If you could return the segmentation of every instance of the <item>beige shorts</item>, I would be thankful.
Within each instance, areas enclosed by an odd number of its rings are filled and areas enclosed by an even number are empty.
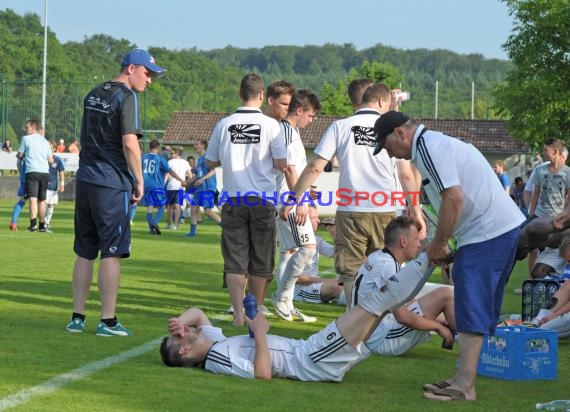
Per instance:
[[[336,271],[339,275],[339,280],[345,282],[349,282],[353,280],[357,272],[369,254],[384,247],[384,231],[389,222],[395,218],[395,212],[352,212],[336,211],[335,267]]]

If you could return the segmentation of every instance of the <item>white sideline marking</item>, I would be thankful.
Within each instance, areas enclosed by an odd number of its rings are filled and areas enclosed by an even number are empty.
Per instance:
[[[129,359],[145,353],[155,347],[161,342],[162,338],[158,338],[143,345],[107,358],[102,360],[93,362],[64,374],[52,378],[41,384],[6,397],[0,400],[0,411],[15,407],[27,402],[36,396],[52,392],[68,384],[79,380],[93,373]]]

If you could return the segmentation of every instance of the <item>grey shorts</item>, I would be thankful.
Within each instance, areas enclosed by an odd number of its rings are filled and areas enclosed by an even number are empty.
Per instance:
[[[269,204],[264,204],[260,198],[256,203],[255,198],[248,203],[253,205],[230,203],[224,203],[222,210],[222,227],[221,248],[224,261],[224,273],[231,273],[244,274],[269,278],[273,277],[275,253],[275,238],[276,234],[275,223],[276,212],[274,206]]]

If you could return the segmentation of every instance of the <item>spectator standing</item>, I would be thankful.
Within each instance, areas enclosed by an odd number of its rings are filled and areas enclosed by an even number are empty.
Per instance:
[[[200,216],[200,208],[204,208],[204,212],[212,221],[221,226],[221,219],[219,215],[214,212],[215,203],[217,188],[216,168],[208,168],[206,164],[205,152],[208,146],[207,140],[198,140],[194,146],[196,152],[199,156],[195,169],[196,173],[193,185],[196,190],[192,196],[191,217],[191,225],[187,237],[195,237],[198,223]]]
[[[85,307],[93,276],[94,260],[100,255],[98,282],[101,305],[101,319],[96,328],[97,336],[127,336],[132,333],[117,320],[115,314],[121,267],[121,258],[129,258],[131,249],[130,228],[130,204],[141,199],[144,192],[144,183],[141,164],[141,153],[138,141],[142,134],[137,93],[144,92],[154,78],[163,75],[165,70],[155,64],[154,58],[145,50],[135,49],[127,54],[122,61],[120,72],[113,81],[104,82],[91,90],[85,97],[81,130],[81,149],[76,181],[75,231],[74,250],[77,256],[73,272],[73,312],[71,320],[65,328],[70,332],[83,332],[85,325]]]
[[[496,160],[494,163],[493,169],[495,172],[500,181],[503,188],[507,193],[510,193],[510,180],[506,172],[506,167],[503,161],[501,160]]]
[[[445,381],[446,389],[425,392],[424,397],[435,400],[476,399],[475,382],[479,357],[484,334],[493,335],[498,322],[506,282],[512,267],[518,242],[519,226],[524,220],[522,213],[503,189],[488,162],[474,146],[440,133],[427,130],[425,126],[414,123],[403,113],[391,111],[381,116],[376,122],[374,128],[377,144],[374,154],[379,154],[384,148],[390,156],[411,160],[417,167],[423,179],[423,188],[438,215],[438,222],[434,238],[427,247],[430,264],[440,264],[449,253],[448,242],[452,236],[457,240],[458,248],[455,256],[453,271],[456,322],[460,343],[459,367],[454,377]]]
[[[46,215],[45,219],[46,225],[46,231],[51,232],[50,227],[54,209],[54,205],[58,204],[59,197],[57,192],[63,192],[65,187],[65,165],[63,159],[53,154],[53,161],[50,165],[49,172],[49,177],[46,200]],[[56,149],[55,142],[52,141],[52,150]]]
[[[75,154],[79,154],[80,150],[79,148],[79,144],[77,139],[74,139],[71,144],[70,144],[68,149],[70,153]]]
[[[168,197],[165,187],[165,180],[167,173],[184,185],[186,181],[178,175],[171,167],[161,154],[158,153],[160,149],[160,143],[156,140],[152,140],[149,144],[149,152],[143,155],[142,162],[144,185],[144,195],[140,205],[148,207],[146,217],[150,234],[157,235],[161,234],[159,223],[165,210]],[[153,216],[155,206],[157,209],[156,215]]]
[[[12,152],[11,139],[10,140],[9,138],[5,140],[2,146],[2,151],[9,153]]]
[[[47,189],[49,178],[49,164],[53,162],[52,152],[49,143],[40,132],[40,126],[38,121],[34,120],[29,120],[26,124],[26,130],[27,134],[22,139],[17,156],[21,159],[25,159],[26,167],[26,185],[25,198],[29,199],[30,226],[28,227],[28,231],[33,232],[39,231],[46,232],[45,222],[46,202]]]
[[[184,182],[193,178],[189,163],[185,160],[181,158],[182,153],[182,149],[178,148],[172,149],[172,156],[168,163],[169,166],[174,175],[178,176],[179,178],[170,177],[167,181],[166,187],[168,194],[168,204],[167,208],[168,224],[167,229],[178,230],[179,223],[181,215],[181,200],[183,196],[180,196],[182,190],[184,190]]]
[[[266,281],[273,277],[275,242],[275,202],[264,197],[276,191],[275,169],[280,172],[286,167],[287,151],[283,140],[278,139],[279,125],[276,120],[262,114],[261,109],[264,99],[264,83],[259,75],[251,73],[243,78],[240,85],[240,97],[243,104],[233,114],[219,121],[213,129],[206,155],[206,167],[213,168],[223,165],[223,194],[219,201],[222,205],[222,236],[221,243],[225,277],[234,311],[234,326],[244,325],[243,300],[247,274],[250,292],[256,297],[258,304],[263,304]],[[246,191],[252,195],[245,196]]]
[[[66,148],[65,143],[63,139],[60,139],[55,151],[57,153],[62,153],[66,152]]]

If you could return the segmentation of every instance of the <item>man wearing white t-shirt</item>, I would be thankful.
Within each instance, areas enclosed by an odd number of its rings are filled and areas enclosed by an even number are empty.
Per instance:
[[[336,218],[337,234],[335,241],[335,268],[344,287],[347,304],[349,304],[351,287],[355,274],[368,255],[384,246],[383,233],[386,226],[396,215],[396,208],[393,196],[399,195],[399,202],[404,202],[404,198],[398,188],[398,175],[394,161],[384,152],[374,158],[372,154],[374,148],[373,125],[380,114],[388,110],[393,102],[390,89],[385,84],[373,84],[371,80],[360,79],[352,82],[349,87],[349,95],[357,110],[350,117],[333,122],[326,130],[314,152],[315,156],[300,176],[293,191],[297,205],[303,205],[303,193],[316,180],[327,164],[336,156],[340,164],[340,172]],[[419,192],[419,188],[414,183],[415,179],[411,177],[401,181],[404,193]],[[296,214],[297,224],[303,224],[307,219],[307,207],[297,207]],[[412,214],[425,229],[418,201]],[[280,216],[286,219],[293,206],[288,206],[281,209]]]
[[[172,176],[168,179],[166,187],[169,197],[167,211],[169,229],[177,230],[180,219],[181,208],[180,195],[180,189],[183,188],[181,181]],[[183,179],[187,180],[192,178],[192,174],[190,166],[188,162],[181,158],[182,153],[182,149],[174,149],[172,152],[172,158],[168,161],[168,165],[175,174]],[[155,233],[160,234],[160,231]]]
[[[224,260],[224,274],[234,312],[234,326],[242,326],[244,322],[243,298],[247,274],[250,293],[255,296],[259,304],[263,305],[266,280],[273,278],[275,243],[275,205],[276,171],[282,172],[287,164],[287,151],[284,141],[278,137],[280,131],[278,122],[262,113],[260,109],[264,100],[264,83],[259,75],[251,73],[243,78],[240,85],[240,97],[243,104],[233,114],[219,121],[213,129],[206,154],[206,166],[210,168],[223,167],[223,189],[218,202],[222,205],[222,232],[221,247]]]
[[[460,366],[454,377],[445,382],[450,385],[443,389],[425,392],[424,397],[435,400],[476,399],[475,380],[479,356],[485,334],[493,335],[499,318],[505,285],[514,261],[520,225],[526,218],[502,187],[489,163],[474,146],[438,132],[428,131],[425,126],[414,123],[403,113],[391,111],[381,116],[376,122],[374,128],[377,144],[375,154],[384,149],[391,156],[411,160],[417,167],[423,179],[423,188],[438,215],[438,224],[434,238],[426,248],[431,265],[439,263],[449,254],[448,240],[453,236],[457,241],[458,246],[453,269],[456,323],[460,341]]]
[[[280,253],[277,275],[278,286],[273,301],[277,315],[290,322],[295,318],[305,322],[315,322],[316,318],[303,314],[293,306],[293,298],[295,286],[305,267],[316,253],[317,244],[311,221],[307,221],[302,225],[297,225],[292,214],[288,222],[278,219],[276,224]],[[280,122],[280,131],[279,139],[283,140],[287,147],[287,166],[282,174],[278,174],[276,190],[279,194],[277,208],[278,210],[283,204],[292,203],[286,199],[289,191],[293,189],[299,176],[307,164],[305,150],[298,129],[303,129],[309,125],[320,110],[321,106],[319,99],[314,93],[308,90],[298,90],[291,99],[286,118]]]

